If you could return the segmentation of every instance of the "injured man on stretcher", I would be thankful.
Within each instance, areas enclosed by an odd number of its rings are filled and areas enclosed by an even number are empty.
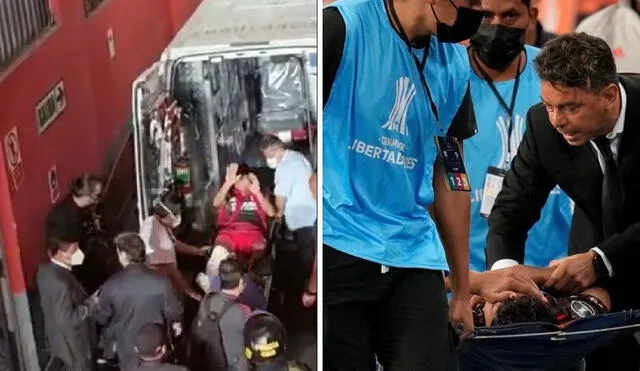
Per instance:
[[[519,265],[514,267],[484,272],[470,272],[470,284],[473,295],[471,299],[475,327],[506,325],[514,323],[541,322],[563,325],[577,319],[590,317],[610,311],[611,303],[608,291],[601,287],[592,287],[576,294],[551,293],[543,292],[540,288],[545,286],[552,276],[554,268],[541,268]],[[450,285],[448,277],[444,281],[449,291]]]

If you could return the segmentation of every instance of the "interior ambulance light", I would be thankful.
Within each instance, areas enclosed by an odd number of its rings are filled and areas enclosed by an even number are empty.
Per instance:
[[[214,56],[209,59],[209,61],[212,63],[221,63],[223,61],[223,57],[221,56]]]

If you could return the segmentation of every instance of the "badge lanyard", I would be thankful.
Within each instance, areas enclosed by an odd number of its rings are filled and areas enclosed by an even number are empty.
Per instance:
[[[424,52],[421,61],[414,53],[411,44],[400,22],[394,7],[392,3],[387,0],[385,3],[389,10],[396,24],[402,40],[405,42],[413,59],[419,74],[422,86],[427,96],[431,110],[435,118],[438,127],[442,135],[444,135],[444,128],[441,124],[439,118],[437,107],[434,101],[423,72],[426,65],[427,58],[429,53],[430,43],[426,44],[423,49]]]
[[[480,213],[483,217],[488,218],[493,207],[496,199],[502,188],[503,181],[511,159],[511,137],[513,126],[513,114],[520,80],[522,61],[522,55],[519,56],[516,75],[513,89],[511,97],[510,105],[508,105],[500,94],[486,71],[481,66],[476,55],[472,52],[472,56],[483,78],[487,83],[500,105],[507,112],[507,151],[505,163],[505,168],[489,167],[487,172],[483,189],[482,198],[480,205]]]
[[[430,44],[428,41],[423,48],[424,52],[421,60],[413,53],[413,49],[396,13],[392,2],[386,0],[385,3],[395,22],[398,30],[402,39],[406,44],[417,68],[422,86],[429,102],[430,107],[441,135],[434,136],[435,143],[445,170],[445,178],[447,186],[449,190],[456,191],[470,192],[471,189],[466,172],[461,152],[460,145],[457,138],[447,137],[444,128],[439,119],[438,111],[424,75],[424,70],[427,60]]]
[[[513,116],[520,79],[522,63],[522,55],[519,56],[517,71],[514,84],[513,91],[512,90],[510,105],[508,105],[496,88],[491,78],[489,77],[487,72],[482,68],[478,59],[472,49],[472,55],[483,78],[489,86],[492,92],[497,99],[502,108],[507,112],[507,146],[506,167],[508,168],[511,158],[511,136],[513,128]]]

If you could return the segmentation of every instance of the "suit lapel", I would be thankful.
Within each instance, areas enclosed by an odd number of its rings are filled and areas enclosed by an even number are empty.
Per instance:
[[[77,280],[71,271],[56,264],[52,262],[50,264],[57,270],[61,273],[62,277],[66,280],[70,288],[74,294],[76,293],[80,294],[80,296],[84,297],[88,296],[84,288]]]

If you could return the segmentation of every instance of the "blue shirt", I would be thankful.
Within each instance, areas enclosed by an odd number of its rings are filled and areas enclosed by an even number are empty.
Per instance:
[[[274,192],[276,196],[283,197],[286,199],[284,207],[284,211],[285,221],[289,230],[293,231],[305,227],[312,227],[316,219],[317,203],[310,190],[308,181],[313,171],[310,163],[301,153],[290,150],[286,150],[282,160],[278,165],[275,171],[275,188]]]
[[[351,255],[381,264],[398,267],[415,267],[439,270],[448,269],[443,248],[434,222],[424,208],[434,201],[433,166],[436,156],[434,136],[446,133],[464,97],[470,72],[466,50],[461,45],[441,43],[432,36],[424,74],[439,115],[440,126],[436,121],[420,78],[420,73],[406,45],[390,24],[382,0],[339,0],[330,5],[337,8],[345,21],[346,33],[343,54],[330,95],[323,111],[323,240],[327,245]],[[422,50],[413,50],[418,58],[422,57]]]
[[[471,200],[470,257],[470,268],[481,272],[486,269],[485,249],[488,229],[488,221],[480,212],[483,190],[487,171],[490,166],[504,168],[510,164],[506,157],[513,158],[526,129],[526,115],[529,108],[540,102],[540,80],[533,66],[533,59],[539,54],[539,49],[526,45],[526,64],[521,73],[516,97],[511,135],[510,156],[507,143],[508,129],[507,112],[499,102],[489,85],[484,79],[472,72],[471,79],[471,91],[479,133],[465,142],[465,162],[472,189]],[[525,259],[524,264],[536,266],[547,266],[551,260],[566,256],[569,232],[572,214],[569,197],[556,186],[550,195],[541,213],[541,218],[529,232],[525,248]],[[510,104],[515,80],[493,83],[506,104]]]

